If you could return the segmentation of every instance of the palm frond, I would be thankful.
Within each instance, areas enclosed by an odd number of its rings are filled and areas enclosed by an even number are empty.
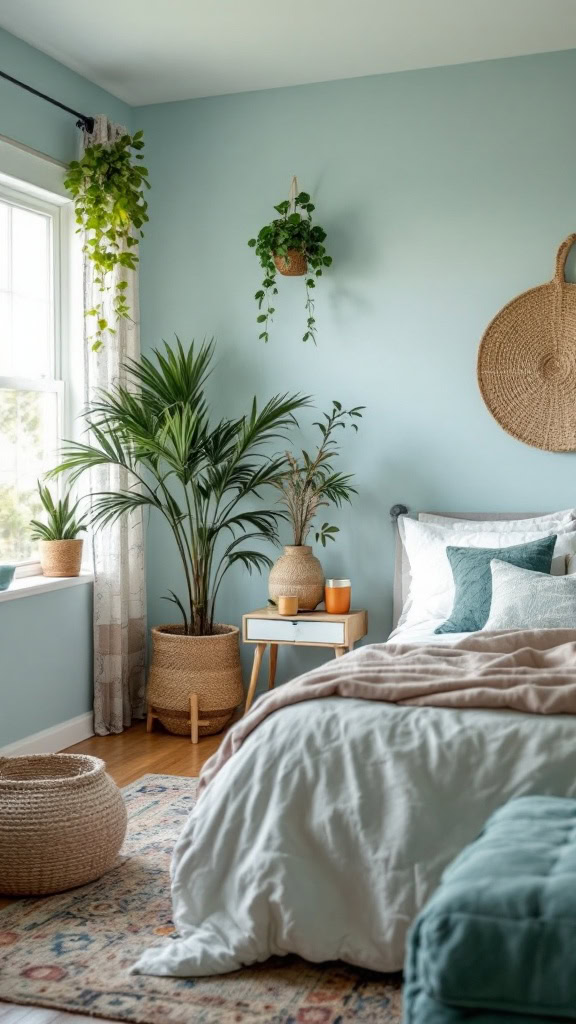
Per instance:
[[[261,573],[266,569],[271,568],[273,564],[272,559],[267,555],[259,551],[242,549],[234,552],[229,555],[227,560],[228,564],[228,568],[240,561],[250,574],[255,570]]]
[[[286,436],[286,431],[296,425],[295,412],[311,404],[311,397],[297,393],[293,394],[286,393],[273,396],[265,405],[259,413],[256,398],[253,399],[251,414],[242,421],[242,431],[238,446],[243,452]]]
[[[72,484],[84,473],[111,466],[113,476],[119,483],[92,496],[89,514],[91,524],[98,529],[108,528],[129,514],[148,508],[161,515],[168,524],[177,547],[186,586],[186,597],[169,596],[184,618],[186,632],[201,635],[212,630],[215,598],[223,572],[238,564],[253,572],[272,564],[267,554],[241,547],[249,540],[277,543],[277,522],[286,515],[282,510],[252,509],[249,498],[259,497],[264,487],[277,484],[287,467],[286,455],[270,455],[267,448],[294,425],[297,410],[309,404],[308,396],[287,393],[274,396],[260,410],[255,399],[246,417],[211,420],[205,388],[212,367],[214,341],[184,346],[178,338],[173,346],[165,343],[150,355],[127,361],[122,382],[96,392],[85,413],[87,436],[81,442],[65,441],[58,465],[50,474],[67,473]]]
[[[180,611],[182,615],[184,627],[184,632],[188,634],[188,617],[184,605],[178,596],[174,591],[170,590],[168,591],[169,596],[163,595],[161,599],[166,600],[176,605]]]
[[[89,516],[91,525],[96,529],[102,529],[112,524],[125,515],[146,507],[160,507],[160,502],[154,499],[148,494],[141,494],[130,491],[119,491],[115,492],[102,492],[92,495]]]

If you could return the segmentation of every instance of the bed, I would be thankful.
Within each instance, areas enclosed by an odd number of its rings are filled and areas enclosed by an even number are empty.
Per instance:
[[[340,959],[375,971],[401,970],[408,926],[438,884],[443,869],[477,834],[491,813],[510,798],[528,794],[576,795],[576,631],[540,631],[525,666],[526,638],[514,648],[514,633],[482,635],[479,652],[466,649],[475,640],[451,634],[436,636],[408,627],[401,642],[364,647],[262,697],[230,733],[204,773],[201,796],[180,837],[173,860],[174,921],[180,937],[148,950],[133,967],[134,972],[182,976],[222,974],[276,955],[295,953],[313,962]],[[492,642],[498,663],[520,658],[520,704],[499,693],[493,708],[420,705],[414,688],[410,702],[395,699],[366,699],[365,690],[373,665],[382,663],[389,673],[391,658],[404,658],[404,683],[420,679],[422,664],[449,650],[451,668],[460,659],[483,658]],[[525,702],[548,681],[546,712]],[[396,576],[396,611],[405,593],[400,556]],[[457,692],[483,692],[469,675]],[[266,706],[282,692],[283,707]]]

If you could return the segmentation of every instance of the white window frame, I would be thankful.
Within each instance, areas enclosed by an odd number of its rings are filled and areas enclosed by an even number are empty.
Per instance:
[[[57,443],[60,444],[63,438],[72,436],[71,388],[67,386],[73,361],[71,357],[72,312],[72,253],[78,250],[72,243],[73,204],[58,180],[64,177],[64,168],[55,178],[55,168],[51,162],[45,167],[41,157],[17,150],[18,170],[22,159],[27,172],[25,181],[3,172],[3,167],[11,164],[15,147],[10,146],[7,153],[5,141],[0,138],[0,199],[7,203],[49,215],[51,219],[51,287],[53,306],[52,322],[53,326],[51,374],[30,379],[14,376],[0,376],[0,389],[43,391],[55,393],[57,402]],[[15,578],[41,575],[41,566],[38,558],[17,564]],[[51,184],[54,178],[58,184],[58,192],[49,191],[31,181],[30,177],[42,178],[47,176]]]

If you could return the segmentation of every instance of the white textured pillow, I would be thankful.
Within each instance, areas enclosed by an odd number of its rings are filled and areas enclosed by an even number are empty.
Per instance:
[[[492,597],[490,615],[483,630],[568,628],[576,630],[576,576],[554,576],[521,568],[494,558],[491,562],[492,584]]]
[[[423,523],[402,515],[398,521],[399,532],[410,566],[411,581],[410,588],[401,622],[403,626],[423,623],[438,624],[449,617],[454,599],[454,585],[452,571],[446,552],[446,546],[503,548],[540,539],[547,534],[542,531],[504,532],[466,529],[461,532],[455,528],[447,528],[434,524]],[[553,575],[564,575],[566,571],[566,560],[568,555],[576,552],[576,528],[572,524],[547,531],[549,535],[556,532],[558,538],[555,547],[551,571]]]
[[[547,531],[553,534],[555,527],[572,524],[576,527],[576,509],[569,509],[547,515],[518,520],[478,520],[458,519],[427,513],[420,513],[418,517],[420,522],[439,525],[445,528],[452,528],[462,530],[501,532]]]

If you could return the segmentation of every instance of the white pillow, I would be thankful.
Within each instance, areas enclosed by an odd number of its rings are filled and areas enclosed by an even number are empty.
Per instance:
[[[454,600],[454,585],[452,571],[446,552],[446,546],[503,548],[540,539],[547,534],[541,531],[508,532],[464,529],[461,533],[457,528],[447,528],[434,524],[423,523],[402,515],[398,520],[399,533],[409,562],[411,579],[410,589],[401,621],[401,626],[434,622],[435,626],[449,617]],[[548,531],[557,535],[551,571],[554,575],[565,575],[567,555],[576,554],[576,523]]]
[[[539,531],[544,530],[551,533],[555,532],[555,527],[572,524],[576,527],[576,509],[568,509],[563,511],[541,516],[518,520],[478,520],[458,519],[427,513],[420,513],[418,517],[419,522],[438,525],[448,528],[454,528],[462,531],[470,529],[476,532],[486,531],[493,532],[512,532]]]
[[[576,629],[576,576],[554,576],[521,568],[494,558],[491,562],[492,584],[492,597],[490,614],[483,630],[534,629],[561,628]]]

